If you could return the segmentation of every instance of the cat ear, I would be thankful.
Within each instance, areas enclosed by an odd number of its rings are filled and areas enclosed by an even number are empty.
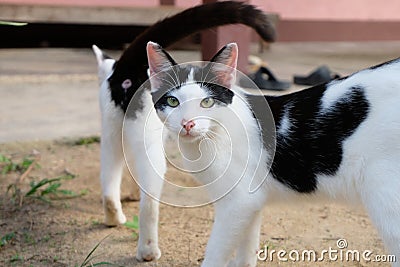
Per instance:
[[[148,42],[147,45],[147,55],[148,59],[149,71],[150,76],[151,76],[169,68],[177,64],[172,58],[159,44],[152,42]]]
[[[217,54],[211,59],[211,71],[216,75],[218,83],[227,88],[231,88],[235,81],[236,77],[236,71],[238,56],[238,47],[236,43],[229,43],[217,52]],[[217,64],[212,64],[213,63],[219,63]]]
[[[92,47],[94,54],[95,54],[98,66],[101,67],[106,59],[111,59],[111,57],[110,57],[103,52],[100,48],[95,45],[92,45]]]
[[[165,80],[165,73],[162,73],[177,64],[172,58],[159,44],[152,42],[148,42],[146,47],[149,67],[148,71],[148,75],[150,79],[151,88],[152,92],[158,90]]]
[[[115,62],[116,61],[104,53],[95,45],[93,45],[92,48],[96,57],[97,62],[98,66],[98,77],[100,82],[102,82],[111,74],[113,70],[113,66]]]

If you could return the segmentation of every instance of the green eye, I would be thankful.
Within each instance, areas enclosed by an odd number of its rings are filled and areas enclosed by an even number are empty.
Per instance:
[[[171,97],[167,97],[167,104],[172,107],[177,107],[179,104],[179,100],[177,98],[170,96]]]
[[[214,104],[215,102],[213,98],[209,97],[208,98],[204,98],[201,102],[201,104],[200,102],[201,107],[206,108],[211,108]]]

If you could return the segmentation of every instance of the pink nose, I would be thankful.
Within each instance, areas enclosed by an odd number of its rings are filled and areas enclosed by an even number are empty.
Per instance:
[[[195,122],[191,120],[187,121],[186,120],[182,120],[182,125],[188,133],[195,125]]]

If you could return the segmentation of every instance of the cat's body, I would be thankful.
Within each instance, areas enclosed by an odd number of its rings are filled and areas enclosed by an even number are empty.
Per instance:
[[[158,247],[158,202],[161,192],[164,174],[166,170],[162,140],[162,125],[155,113],[149,111],[154,110],[150,92],[137,90],[143,82],[147,81],[147,70],[146,45],[149,40],[156,40],[165,46],[167,46],[188,35],[208,28],[226,24],[241,23],[252,27],[266,40],[272,41],[274,37],[274,30],[268,19],[263,13],[252,6],[237,2],[228,1],[210,4],[192,8],[157,23],[138,36],[135,40],[122,55],[120,59],[116,61],[103,54],[96,46],[93,47],[99,67],[101,123],[101,171],[100,175],[105,216],[105,224],[112,226],[124,223],[126,218],[122,210],[120,199],[120,185],[125,153],[129,162],[134,162],[135,178],[141,189],[141,194],[139,220],[139,237],[137,255],[138,261],[159,259],[161,253]],[[132,108],[126,112],[130,103]]]
[[[225,195],[215,203],[215,221],[207,248],[203,266],[256,266],[256,253],[259,248],[259,233],[261,221],[261,210],[265,204],[277,201],[287,202],[305,199],[316,201],[327,199],[362,204],[377,228],[389,252],[397,256],[397,262],[392,266],[400,266],[400,110],[400,59],[361,71],[341,80],[337,80],[299,92],[277,97],[247,95],[241,88],[234,84],[237,50],[236,44],[227,45],[211,61],[229,66],[225,70],[209,64],[202,68],[188,65],[180,68],[157,44],[148,43],[149,64],[152,77],[151,88],[157,113],[168,129],[176,134],[183,155],[197,158],[200,165],[202,160],[212,162],[208,168],[193,174],[201,184],[215,183],[209,190],[210,197],[217,199],[224,191]],[[268,101],[276,127],[276,152],[271,144],[264,137],[272,134],[259,118],[263,116],[255,105],[261,101]],[[173,86],[165,85],[165,73],[173,71],[188,74],[179,76]],[[212,87],[207,79],[222,86]],[[216,147],[206,146],[203,142],[212,142]],[[261,182],[261,187],[253,186],[254,181]],[[231,261],[234,252],[237,256]],[[208,79],[204,73],[211,74]]]

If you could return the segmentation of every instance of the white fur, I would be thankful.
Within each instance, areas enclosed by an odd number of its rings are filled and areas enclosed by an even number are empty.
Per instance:
[[[137,255],[138,261],[158,259],[161,255],[158,245],[158,228],[159,202],[151,197],[158,199],[161,193],[163,179],[166,169],[166,165],[162,143],[162,124],[153,109],[151,113],[152,105],[150,93],[146,92],[143,97],[145,109],[137,113],[135,119],[127,118],[124,122],[124,112],[112,102],[108,80],[107,79],[112,73],[112,67],[115,61],[111,59],[104,59],[101,50],[94,46],[93,47],[98,63],[99,72],[100,90],[99,98],[100,104],[102,124],[101,149],[101,165],[100,178],[102,186],[103,203],[105,215],[105,224],[112,226],[125,223],[126,218],[122,210],[120,199],[120,189],[124,156],[123,152],[127,153],[127,161],[135,166],[136,180],[141,187],[141,193],[139,223],[139,237]]]
[[[290,127],[292,126],[290,121],[288,109],[285,109],[283,116],[280,122],[280,124],[277,128],[277,132],[282,135],[285,136],[287,136],[290,132]]]
[[[179,144],[183,155],[202,156],[197,164],[206,164],[201,160],[208,161],[215,156],[210,166],[201,172],[194,174],[199,182],[205,185],[213,183],[207,190],[212,198],[219,198],[224,191],[229,192],[215,203],[215,220],[202,266],[210,267],[237,266],[256,266],[256,254],[259,244],[259,233],[262,207],[267,203],[278,201],[298,201],[307,197],[290,189],[268,176],[261,188],[252,194],[248,189],[254,173],[261,178],[267,173],[266,164],[257,165],[258,161],[265,163],[270,155],[263,147],[256,122],[243,100],[237,96],[242,96],[240,88],[233,88],[236,96],[229,108],[216,106],[209,109],[199,109],[199,103],[206,95],[199,86],[185,85],[171,94],[180,100],[184,100],[179,108],[166,110],[167,116],[160,114],[169,129],[179,136],[181,127],[180,121],[184,118],[189,119],[206,116],[212,118],[208,125],[199,123],[193,129],[195,136],[206,136],[214,142],[216,149],[202,149],[200,154],[201,138],[192,137],[190,142],[181,137]],[[364,88],[371,108],[368,116],[350,137],[345,140],[343,147],[343,160],[335,176],[318,175],[318,190],[313,195],[307,194],[309,200],[334,199],[352,203],[361,203],[365,207],[389,251],[400,260],[400,110],[400,62],[396,62],[374,70],[367,70],[357,73],[345,80],[332,82],[326,92],[321,103],[323,109],[328,110],[338,101],[342,99],[349,88],[360,86]],[[290,118],[286,115],[279,124],[282,135],[290,130]],[[218,121],[225,127],[219,127],[212,120]],[[214,131],[216,135],[207,135],[206,131]],[[400,267],[400,261],[392,265]],[[237,257],[230,261],[235,252]],[[194,168],[189,163],[187,168]]]

